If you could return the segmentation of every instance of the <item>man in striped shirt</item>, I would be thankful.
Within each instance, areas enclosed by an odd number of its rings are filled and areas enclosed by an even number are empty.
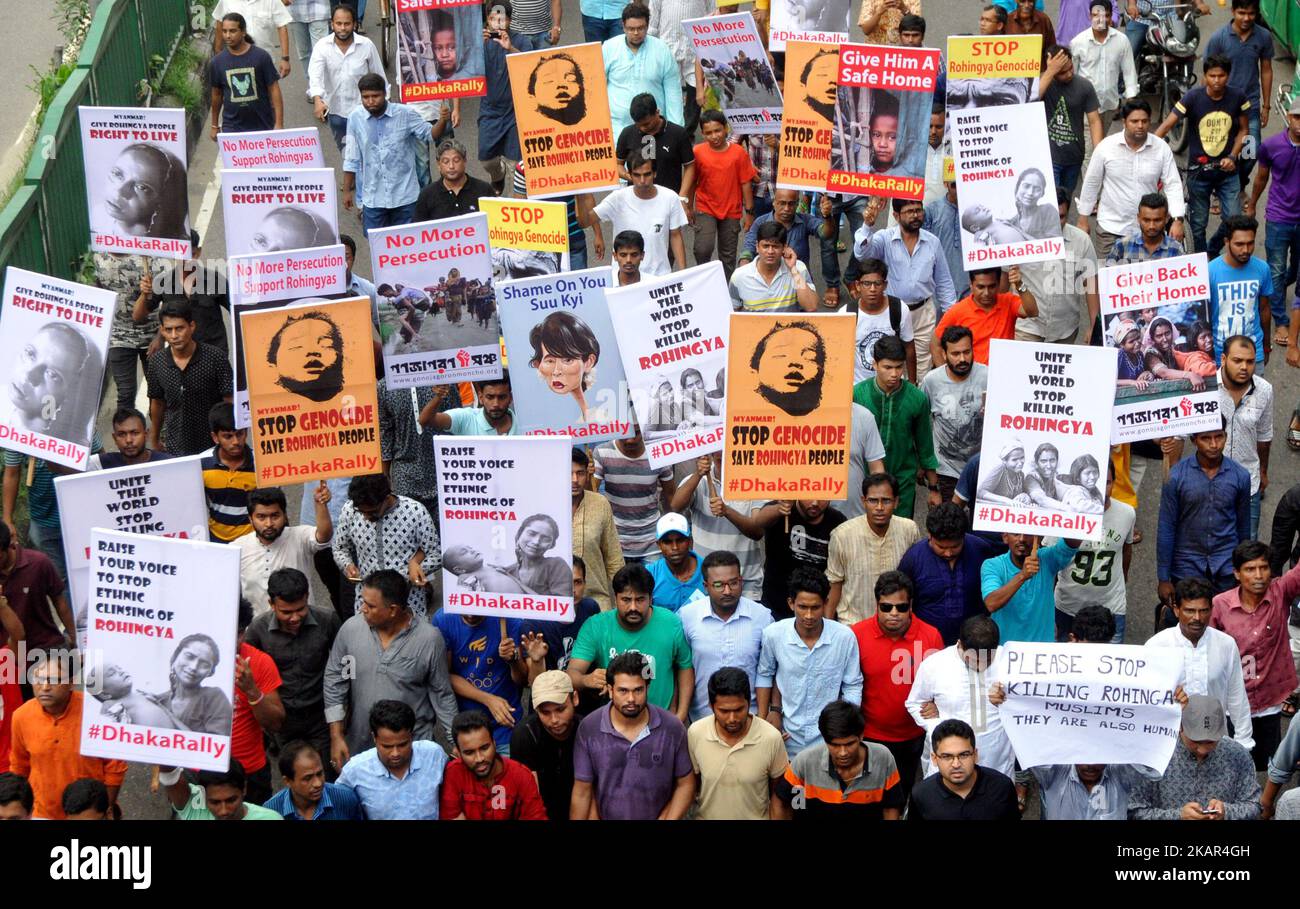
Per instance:
[[[213,542],[230,543],[251,531],[247,501],[248,492],[257,486],[253,452],[246,442],[248,430],[235,427],[233,404],[222,402],[213,406],[208,415],[214,448],[200,460],[209,515],[209,530]]]
[[[672,467],[651,468],[646,457],[643,437],[638,426],[634,436],[597,447],[594,453],[596,484],[604,483],[606,497],[610,503],[625,562],[641,562],[658,554],[655,527],[663,511],[663,503],[671,499],[674,488]]]
[[[734,311],[769,313],[806,311],[811,312],[817,308],[818,296],[806,265],[799,260],[794,250],[786,244],[786,228],[775,221],[769,221],[759,226],[756,237],[756,256],[754,260],[736,269],[730,280],[730,292]]]

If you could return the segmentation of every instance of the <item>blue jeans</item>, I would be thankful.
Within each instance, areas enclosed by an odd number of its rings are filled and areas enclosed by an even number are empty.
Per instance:
[[[1262,497],[1262,491],[1252,493],[1250,500],[1250,537],[1252,540],[1257,539],[1258,529],[1261,515]]]
[[[415,216],[416,202],[394,208],[374,208],[367,206],[362,209],[362,217],[364,229],[367,237],[371,229],[405,225],[413,222]]]
[[[826,288],[839,287],[841,272],[836,246],[839,238],[839,227],[841,215],[848,220],[850,236],[848,242],[852,245],[854,236],[863,223],[867,199],[860,196],[843,196],[833,202],[830,221],[832,234],[828,240],[820,238],[821,252],[821,266]]]
[[[1116,630],[1115,636],[1110,641],[1111,644],[1122,644],[1123,642],[1126,625],[1126,615],[1114,615]]]
[[[1135,65],[1139,63],[1138,56],[1148,31],[1150,27],[1145,22],[1133,20],[1128,20],[1125,24],[1125,32],[1131,46],[1135,61]]]
[[[1074,164],[1064,165],[1053,163],[1054,180],[1057,187],[1064,189],[1072,195],[1078,185],[1081,174],[1082,162]]]
[[[582,19],[584,38],[586,42],[598,41],[602,42],[610,38],[623,34],[622,19],[600,19],[583,14]]]
[[[1211,260],[1220,254],[1227,239],[1221,223],[1207,246],[1206,233],[1212,196],[1217,195],[1220,201],[1220,218],[1225,219],[1232,215],[1240,214],[1240,195],[1241,185],[1236,173],[1229,173],[1218,169],[1195,167],[1189,169],[1186,180],[1186,199],[1188,222],[1194,252],[1207,252]]]
[[[1265,224],[1265,244],[1266,256],[1271,272],[1273,291],[1270,302],[1274,323],[1280,327],[1288,327],[1291,321],[1286,301],[1288,287],[1294,286],[1293,299],[1300,298],[1300,282],[1297,277],[1300,264],[1300,222],[1290,223],[1267,220]]]
[[[770,213],[774,210],[770,197],[764,197],[754,196],[754,215],[756,219],[766,214]]]
[[[578,251],[570,251],[570,271],[576,271],[585,270],[588,266],[588,257],[587,248],[585,247]]]
[[[353,8],[356,13],[356,21],[357,25],[362,25],[366,8],[367,0],[338,0],[338,5],[345,5]]]
[[[331,113],[327,115],[327,124],[340,151],[344,150],[347,131],[347,119]]]
[[[297,51],[300,65],[305,68],[309,62],[312,51],[316,43],[328,35],[331,31],[329,19],[322,19],[310,22],[303,22],[291,21],[288,26],[292,44]]]
[[[31,546],[46,555],[53,563],[59,575],[66,583],[67,575],[66,563],[60,526],[49,527],[41,525],[33,521],[29,523],[28,534],[28,541]]]
[[[526,35],[531,41],[534,50],[546,49],[555,45],[550,41],[549,30],[538,33]]]

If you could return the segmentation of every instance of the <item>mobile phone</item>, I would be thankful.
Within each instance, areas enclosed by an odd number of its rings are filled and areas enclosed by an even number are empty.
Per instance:
[[[501,36],[501,32],[492,29],[489,33],[489,38],[494,40],[498,40]]]
[[[1202,809],[1202,813],[1208,815],[1216,815],[1221,814],[1221,809],[1215,808],[1206,807]]]

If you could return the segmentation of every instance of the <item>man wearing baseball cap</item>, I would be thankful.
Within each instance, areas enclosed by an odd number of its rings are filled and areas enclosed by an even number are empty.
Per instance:
[[[662,558],[645,563],[654,580],[653,606],[676,612],[697,593],[705,594],[700,558],[694,550],[689,520],[678,512],[670,512],[660,518],[656,526],[656,539]]]
[[[1259,818],[1261,792],[1250,751],[1226,736],[1227,724],[1220,700],[1204,695],[1190,695],[1183,709],[1178,743],[1162,778],[1142,782],[1129,798],[1129,820],[1250,820]]]
[[[567,821],[574,780],[573,757],[575,734],[581,717],[577,714],[578,696],[567,673],[561,670],[551,670],[542,673],[534,681],[531,689],[534,712],[523,722],[515,726],[511,736],[511,755],[535,773],[548,818]]]

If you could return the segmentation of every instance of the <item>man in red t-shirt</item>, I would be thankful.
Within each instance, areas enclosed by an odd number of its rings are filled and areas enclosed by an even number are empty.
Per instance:
[[[998,293],[1003,270],[997,266],[970,271],[971,293],[952,306],[938,323],[931,340],[931,351],[935,370],[947,362],[939,339],[949,325],[964,325],[973,332],[974,361],[988,365],[989,342],[994,338],[1013,339],[1017,319],[1035,317],[1038,313],[1038,305],[1030,290],[1022,283],[1019,266],[1011,266],[1008,272],[1009,285],[1019,293]]]
[[[852,630],[857,640],[864,685],[861,703],[866,722],[864,738],[885,746],[893,756],[898,770],[904,800],[909,797],[925,742],[925,731],[914,722],[905,706],[920,663],[931,654],[944,648],[942,636],[937,629],[912,614],[914,588],[911,579],[901,571],[882,572],[875,582],[876,615],[853,625]]]
[[[547,820],[547,814],[533,773],[527,766],[498,754],[487,714],[477,710],[459,712],[452,724],[452,735],[459,757],[446,767],[441,788],[439,817],[444,820]]]
[[[714,257],[715,245],[728,282],[736,266],[738,238],[741,231],[748,231],[754,220],[753,182],[758,175],[746,150],[742,146],[728,142],[728,125],[724,113],[714,110],[701,114],[701,129],[706,141],[694,147],[696,180],[693,189],[693,205],[688,209],[692,214],[695,231],[694,250],[696,263],[707,262]]]
[[[239,645],[235,663],[235,682],[231,745],[231,756],[244,767],[247,777],[246,800],[260,806],[271,796],[271,769],[267,759],[263,736],[264,731],[273,733],[281,729],[285,716],[285,710],[277,690],[281,684],[281,676],[273,659],[262,651],[243,642],[243,635],[253,617],[252,605],[241,598],[238,619]]]

